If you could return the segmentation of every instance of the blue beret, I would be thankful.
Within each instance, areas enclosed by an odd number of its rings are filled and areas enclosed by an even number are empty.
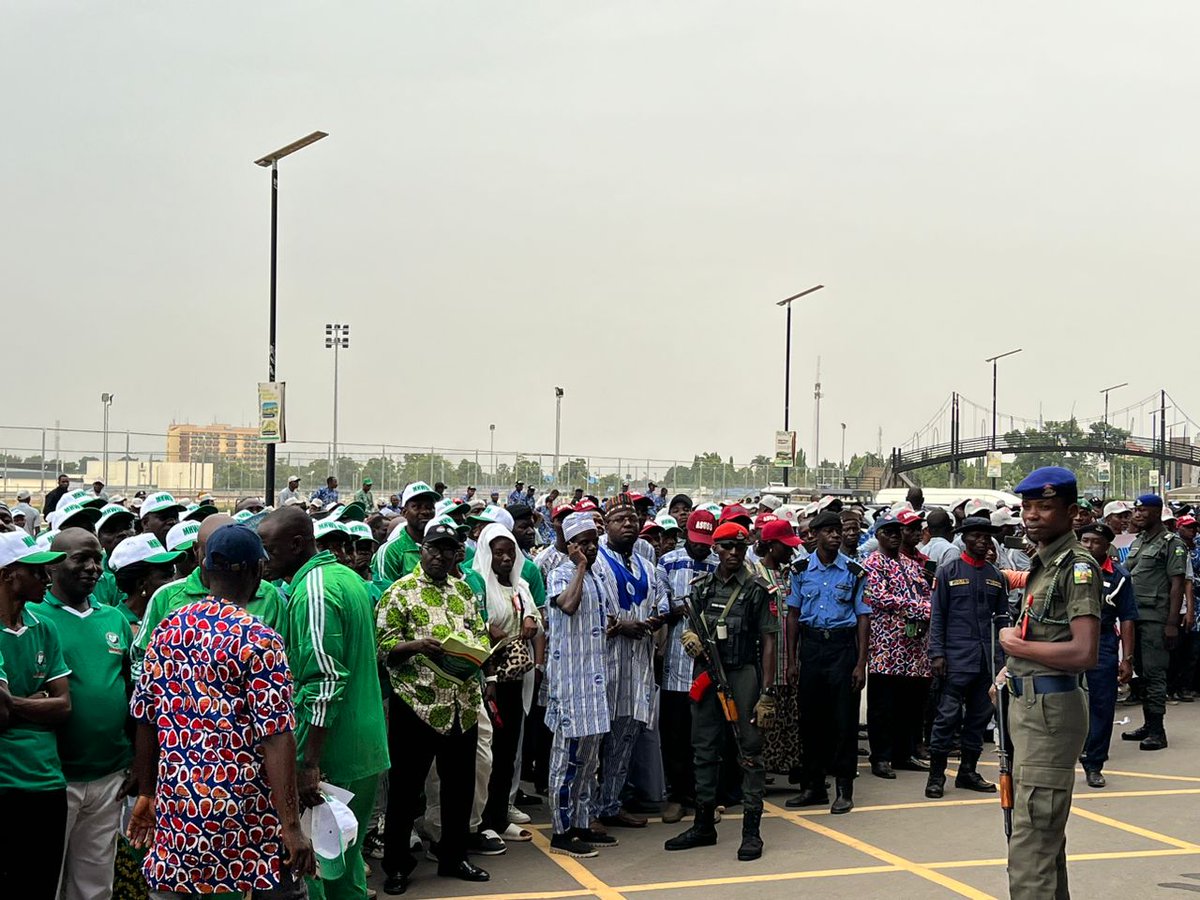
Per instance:
[[[1077,493],[1077,485],[1074,473],[1064,467],[1050,466],[1036,469],[1015,487],[1015,492],[1026,499],[1052,498],[1066,495],[1074,497]]]
[[[1164,503],[1161,496],[1151,493],[1140,495],[1135,501],[1135,507],[1144,507],[1148,506],[1157,507],[1163,507]]]

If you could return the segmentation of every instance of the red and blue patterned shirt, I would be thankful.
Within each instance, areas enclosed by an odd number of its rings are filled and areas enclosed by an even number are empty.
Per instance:
[[[142,869],[151,890],[174,892],[241,892],[278,889],[283,851],[280,822],[270,798],[260,742],[272,735],[293,731],[295,724],[291,677],[281,636],[256,617],[234,604],[211,597],[179,608],[155,629],[130,706],[135,721],[157,727],[159,747],[155,835]]]

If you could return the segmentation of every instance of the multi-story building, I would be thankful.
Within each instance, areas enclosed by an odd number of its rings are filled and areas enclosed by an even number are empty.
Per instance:
[[[168,462],[214,462],[221,459],[255,463],[262,463],[265,457],[264,445],[258,442],[258,429],[251,427],[236,427],[224,424],[200,425],[172,423],[168,428],[166,458]]]

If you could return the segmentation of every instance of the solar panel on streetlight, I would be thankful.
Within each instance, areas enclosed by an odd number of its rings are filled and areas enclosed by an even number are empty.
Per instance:
[[[263,157],[254,161],[257,166],[268,167],[279,160],[329,135],[325,132],[315,131],[310,134],[270,153]]]

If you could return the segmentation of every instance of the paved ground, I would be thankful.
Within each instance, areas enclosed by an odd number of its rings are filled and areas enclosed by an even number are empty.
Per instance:
[[[705,900],[718,896],[732,900],[766,900],[803,895],[828,898],[1007,897],[1002,816],[995,795],[983,797],[949,789],[943,801],[923,799],[924,774],[900,771],[897,781],[880,781],[864,769],[856,783],[855,810],[848,815],[830,816],[827,808],[794,812],[782,807],[791,790],[771,788],[763,821],[764,857],[755,863],[740,863],[734,858],[741,834],[737,815],[726,815],[717,846],[680,853],[664,853],[661,843],[689,824],[665,825],[654,819],[646,829],[615,831],[622,844],[589,861],[548,854],[547,825],[536,828],[534,843],[510,844],[506,856],[474,860],[490,871],[493,880],[480,887],[437,877],[434,863],[422,862],[406,897],[504,898],[532,900],[572,897],[662,900]],[[1200,891],[1200,703],[1171,706],[1168,711],[1169,750],[1149,754],[1115,738],[1104,791],[1088,789],[1079,771],[1068,835],[1071,886],[1074,897],[1181,896]],[[1117,716],[1140,720],[1140,708],[1119,706]],[[370,879],[383,898],[381,875]],[[545,809],[534,823],[546,821]]]

